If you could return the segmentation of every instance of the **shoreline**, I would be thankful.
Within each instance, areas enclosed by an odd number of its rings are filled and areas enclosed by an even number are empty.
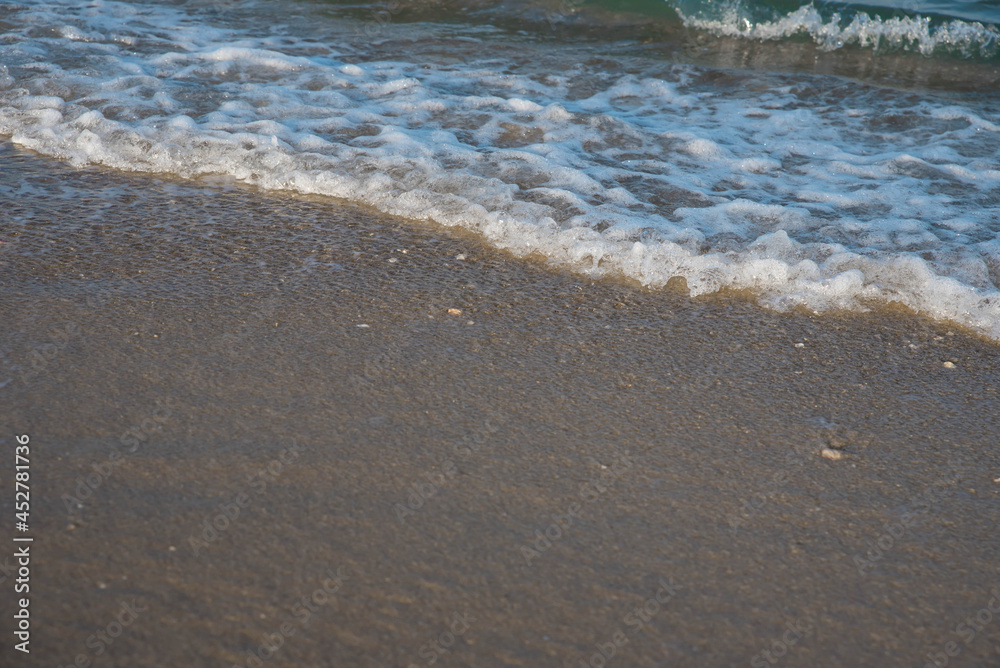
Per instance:
[[[4,182],[24,186],[9,204],[0,247],[0,338],[7,384],[0,389],[0,439],[31,435],[35,525],[32,660],[63,667],[83,657],[97,665],[352,665],[636,665],[921,666],[955,641],[959,666],[1000,658],[1000,617],[995,615],[970,637],[956,628],[988,606],[1000,581],[996,520],[1000,502],[1000,365],[995,344],[906,313],[822,315],[777,313],[732,296],[690,299],[673,290],[649,291],[547,269],[491,249],[472,238],[313,198],[65,165],[7,146],[0,167]],[[87,638],[112,625],[128,604],[136,615],[100,652]]]

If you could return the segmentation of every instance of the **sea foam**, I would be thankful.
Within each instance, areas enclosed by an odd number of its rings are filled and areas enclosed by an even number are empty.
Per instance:
[[[675,3],[676,10],[686,25],[724,36],[761,40],[777,40],[806,34],[824,50],[835,50],[851,44],[865,48],[914,50],[926,56],[937,52],[950,52],[966,57],[991,58],[1000,53],[1000,31],[994,26],[976,21],[950,20],[935,22],[928,16],[896,16],[884,18],[860,11],[844,15],[836,11],[826,19],[815,5],[809,4],[788,13],[766,20],[755,19],[739,1],[714,4],[683,2]],[[684,9],[691,4],[698,8]]]
[[[8,9],[4,20],[13,26],[0,45],[0,132],[24,147],[74,162],[187,177],[221,173],[259,187],[326,195],[366,204],[389,214],[466,228],[518,256],[543,255],[553,264],[592,277],[625,276],[655,288],[682,276],[693,296],[729,289],[750,291],[769,307],[862,310],[892,301],[1000,340],[1000,119],[990,109],[824,77],[749,74],[737,84],[720,84],[708,69],[661,65],[629,73],[579,61],[548,45],[522,45],[551,66],[522,72],[508,59],[489,54],[490,35],[463,40],[464,59],[371,58],[337,38],[339,28],[313,16],[295,30],[268,29],[224,17],[194,21],[179,8],[103,1],[99,12],[82,11],[68,1]],[[417,26],[414,39],[434,39],[435,26]]]

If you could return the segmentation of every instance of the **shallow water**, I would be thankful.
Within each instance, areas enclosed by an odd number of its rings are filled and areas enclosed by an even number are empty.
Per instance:
[[[654,288],[681,276],[693,296],[736,288],[777,309],[858,310],[894,303],[1000,340],[1000,96],[995,88],[970,92],[970,82],[996,75],[988,49],[994,27],[963,25],[982,32],[976,53],[960,54],[963,42],[893,42],[882,33],[891,16],[878,17],[880,38],[801,43],[794,35],[833,38],[829,29],[781,31],[762,19],[738,34],[696,19],[688,2],[676,13],[647,19],[632,6],[565,4],[558,6],[521,30],[507,6],[457,5],[362,7],[307,3],[246,3],[234,8],[203,2],[159,4],[41,2],[1,7],[0,132],[21,146],[74,162],[186,177],[222,174],[267,189],[333,196],[374,207],[382,212],[471,230],[496,247],[539,257],[590,277],[624,276]],[[637,21],[671,45],[660,49],[628,35]],[[813,66],[765,67],[789,53],[816,55]],[[816,11],[821,27],[829,11],[811,6],[791,10],[778,22]],[[926,87],[920,81],[946,79],[956,69],[955,86]],[[704,64],[744,60],[755,67],[733,69]],[[830,70],[853,77],[826,76],[818,64],[823,53]],[[599,17],[610,17],[608,35],[599,36]],[[921,72],[889,87],[901,70]]]
[[[993,601],[1000,547],[995,537],[1000,498],[1000,363],[994,345],[910,314],[812,316],[769,312],[743,300],[593,281],[519,260],[464,235],[309,196],[72,165],[0,145],[0,445],[25,432],[31,435],[32,655],[23,665],[160,667],[359,666],[746,666],[772,647],[788,668],[879,666],[911,668],[956,641],[965,665],[994,665],[1000,650],[995,620],[972,638],[955,627]],[[629,614],[660,590],[662,577],[678,590],[639,626]],[[347,582],[333,594],[318,594],[307,624],[296,605],[342,568]],[[428,649],[460,612],[474,618],[443,654]],[[142,612],[124,628],[109,626],[132,600]],[[808,631],[791,647],[777,644],[791,621]],[[13,628],[14,596],[0,596],[5,633]],[[618,632],[627,635],[610,662],[600,652]],[[820,456],[830,446],[844,453],[838,462]],[[101,629],[115,642],[97,644]]]

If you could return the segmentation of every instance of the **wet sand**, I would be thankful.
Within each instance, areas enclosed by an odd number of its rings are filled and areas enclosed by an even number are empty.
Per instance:
[[[1000,586],[1000,368],[997,345],[905,312],[820,316],[769,312],[738,296],[698,299],[611,282],[595,283],[493,251],[467,235],[378,215],[335,201],[69,166],[0,145],[0,384],[4,490],[11,490],[14,434],[31,437],[31,655],[12,649],[13,598],[4,583],[3,665],[94,666],[924,666],[932,655],[952,666],[1000,665],[1000,600],[990,590]],[[12,494],[3,498],[4,534],[14,534]]]

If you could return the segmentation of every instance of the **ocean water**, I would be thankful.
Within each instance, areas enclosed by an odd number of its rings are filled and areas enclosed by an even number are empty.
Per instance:
[[[369,205],[385,213],[472,230],[493,245],[592,277],[628,277],[655,289],[682,277],[693,296],[739,289],[772,309],[865,310],[896,303],[1000,341],[1000,29],[1000,1],[833,3],[660,0],[537,0],[362,3],[252,0],[236,3],[199,0],[159,2],[0,1],[0,133],[25,148],[73,162],[191,178],[221,175],[266,189],[320,194]]]

